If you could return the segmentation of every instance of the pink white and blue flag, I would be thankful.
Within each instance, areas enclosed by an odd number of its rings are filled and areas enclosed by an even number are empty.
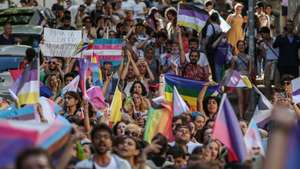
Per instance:
[[[93,45],[91,46],[93,47],[83,51],[83,56],[86,58],[96,57],[99,62],[98,63],[110,62],[114,65],[112,66],[117,66],[121,63],[122,59],[122,54],[123,40],[121,39],[95,39]]]
[[[61,116],[58,116],[53,123],[41,123],[34,121],[27,121],[5,120],[0,120],[0,168],[4,168],[11,165],[15,162],[16,156],[22,151],[27,148],[34,147],[40,147],[46,149],[50,154],[58,151],[62,147],[66,144],[69,138],[71,129],[71,124],[65,119]]]
[[[223,94],[218,113],[216,118],[215,125],[214,125],[212,137],[215,139],[217,139],[223,143],[226,147],[228,151],[228,160],[231,162],[242,162],[246,160],[247,151],[246,148],[239,122],[233,109],[228,99],[226,94]]]

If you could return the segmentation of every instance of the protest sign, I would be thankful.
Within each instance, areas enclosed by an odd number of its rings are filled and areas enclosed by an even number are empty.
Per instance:
[[[61,30],[48,28],[44,28],[44,43],[39,45],[44,56],[55,57],[72,57],[79,46],[82,38],[82,31],[80,30],[74,30],[76,31],[70,30]]]

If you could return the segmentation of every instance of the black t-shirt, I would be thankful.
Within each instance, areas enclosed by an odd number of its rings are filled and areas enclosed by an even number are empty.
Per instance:
[[[3,34],[1,34],[0,37],[0,45],[11,45],[16,44],[15,37],[11,35],[8,39],[5,38]]]

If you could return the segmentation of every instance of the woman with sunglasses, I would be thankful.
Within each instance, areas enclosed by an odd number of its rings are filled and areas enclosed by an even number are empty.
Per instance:
[[[46,86],[50,88],[53,94],[53,98],[55,99],[60,96],[61,92],[62,79],[61,78],[58,74],[54,73],[50,74],[49,74],[46,80]]]

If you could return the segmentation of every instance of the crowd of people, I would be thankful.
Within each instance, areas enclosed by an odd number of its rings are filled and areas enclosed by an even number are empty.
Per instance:
[[[276,18],[273,14],[271,5],[260,2],[256,4],[255,23],[256,36],[255,51],[255,56],[248,56],[248,38],[247,5],[242,2],[219,0],[207,0],[201,6],[209,13],[209,18],[201,33],[186,27],[177,26],[177,3],[170,0],[85,0],[83,4],[74,5],[71,0],[59,1],[52,5],[52,10],[56,16],[56,24],[55,28],[63,30],[83,30],[83,41],[87,43],[98,38],[118,38],[124,40],[123,60],[120,66],[116,69],[111,62],[105,62],[101,67],[103,79],[102,93],[106,103],[101,110],[96,110],[88,100],[82,96],[82,91],[68,91],[62,95],[62,88],[70,83],[79,73],[80,65],[77,58],[47,57],[40,56],[40,73],[41,91],[40,95],[52,99],[64,109],[61,114],[74,125],[72,148],[68,152],[67,168],[84,169],[131,169],[182,169],[187,168],[191,169],[256,168],[262,168],[262,161],[267,159],[255,146],[249,156],[249,160],[244,163],[230,163],[227,158],[228,153],[225,146],[219,141],[212,137],[214,122],[219,109],[221,95],[214,97],[205,95],[207,88],[217,83],[222,85],[225,73],[230,70],[234,70],[247,77],[253,84],[257,84],[256,77],[263,77],[265,88],[264,92],[274,105],[278,104],[287,106],[299,113],[298,106],[291,101],[291,80],[298,77],[300,38],[293,33],[294,29],[293,22],[287,20],[284,32],[280,33],[277,27]],[[164,78],[165,73],[174,74],[180,77],[198,81],[204,81],[205,85],[200,91],[197,102],[197,110],[184,113],[173,118],[172,128],[175,140],[170,140],[161,133],[155,134],[150,144],[143,139],[145,126],[147,122],[147,113],[151,108],[157,106],[153,99],[163,95],[164,89]],[[25,150],[16,161],[16,169],[46,168],[53,169],[59,166],[52,164],[51,158],[46,151],[37,148]],[[240,121],[241,131],[245,134],[250,119],[245,117],[249,107],[250,89],[244,88],[226,88],[224,92],[237,94],[237,116]],[[122,120],[110,126],[107,120],[111,104],[116,88],[121,89],[123,102],[122,109]],[[4,32],[0,37],[0,44],[14,44],[20,40],[12,37],[12,26],[8,23],[4,27]],[[33,49],[29,49],[21,65],[23,68],[32,62],[37,55]],[[231,28],[227,33],[222,30],[220,16],[224,18]],[[270,139],[268,135],[272,128],[260,129],[262,138],[266,140]],[[92,76],[88,72],[87,83],[87,89],[93,85]],[[281,122],[282,126],[289,126],[287,122],[275,117],[276,122]]]

